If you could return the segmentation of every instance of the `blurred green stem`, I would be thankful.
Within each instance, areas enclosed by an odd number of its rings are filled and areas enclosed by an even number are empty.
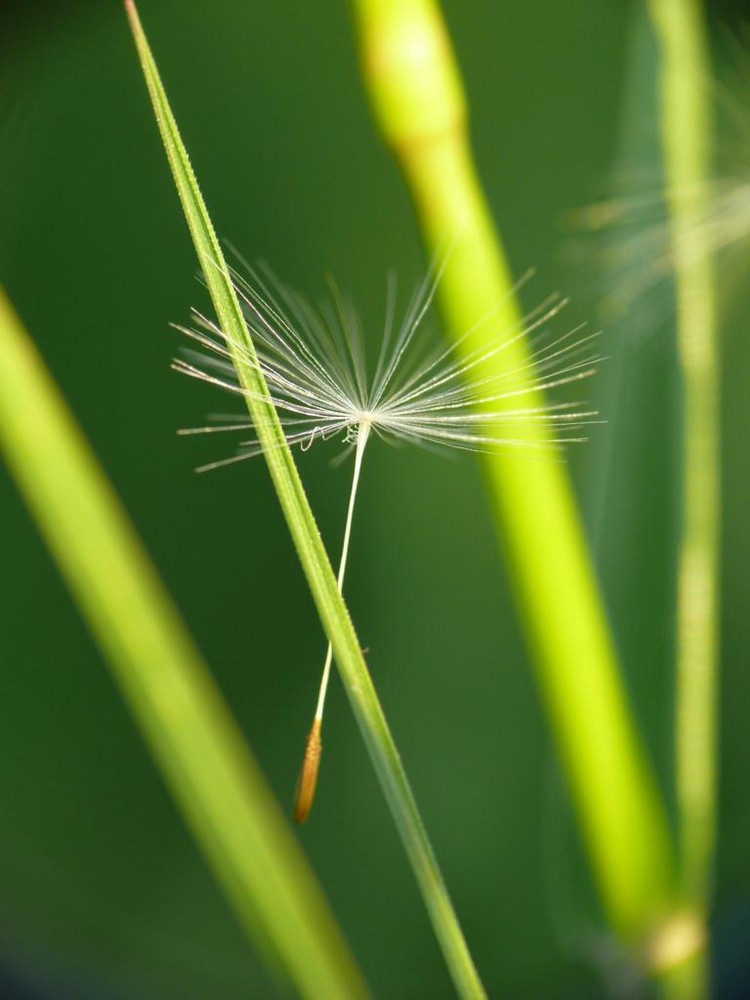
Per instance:
[[[671,224],[677,304],[679,359],[682,371],[682,527],[678,575],[676,758],[681,887],[686,901],[705,917],[709,908],[716,833],[716,722],[718,626],[717,621],[720,521],[720,433],[717,304],[714,265],[701,224],[710,210],[708,188],[712,151],[712,128],[709,98],[710,62],[703,4],[697,0],[650,0],[650,11],[661,46],[661,99],[662,133]]]
[[[11,306],[0,287],[0,444],[19,486],[95,638],[101,648],[174,797],[247,932],[288,975],[303,997],[365,997],[367,989],[314,877],[258,767],[119,502]]]
[[[627,942],[636,942],[672,907],[673,860],[665,813],[624,690],[605,613],[565,466],[549,451],[530,456],[511,452],[486,458],[485,466],[499,532],[503,539],[538,676],[605,909],[612,926]],[[353,0],[362,53],[363,71],[378,121],[407,179],[431,256],[451,245],[438,292],[450,332],[456,337],[481,325],[459,348],[467,352],[500,344],[523,324],[504,257],[473,166],[468,140],[464,96],[450,41],[437,5],[431,0]],[[521,337],[486,364],[485,376],[497,375],[498,359],[507,371],[523,370],[529,361],[529,348]],[[535,407],[543,401],[531,391],[511,401],[514,407]],[[528,439],[539,443],[545,433],[536,425],[526,429]]]

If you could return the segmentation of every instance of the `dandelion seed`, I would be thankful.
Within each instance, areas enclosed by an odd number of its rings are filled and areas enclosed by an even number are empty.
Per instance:
[[[488,451],[517,447],[553,447],[581,439],[580,430],[596,420],[597,414],[575,402],[528,404],[537,393],[589,377],[600,359],[595,348],[595,335],[578,328],[558,336],[550,332],[550,322],[566,303],[557,297],[550,298],[493,346],[467,350],[466,343],[478,327],[467,332],[456,346],[419,350],[424,324],[440,275],[432,271],[414,294],[400,326],[396,329],[396,281],[388,278],[384,329],[373,377],[368,378],[361,322],[353,307],[332,282],[330,299],[316,309],[302,296],[281,284],[270,271],[248,268],[249,280],[234,272],[233,277],[258,357],[244,360],[262,373],[289,444],[307,449],[317,440],[337,439],[347,444],[343,457],[354,451],[354,466],[337,580],[340,591],[343,587],[356,498],[366,446],[373,437],[431,448]],[[195,328],[177,327],[202,347],[173,362],[175,370],[245,397],[251,394],[239,382],[230,360],[230,349],[248,353],[207,318],[194,311]],[[314,718],[308,738],[294,806],[295,821],[305,821],[313,801],[322,746],[321,727],[332,662],[332,646],[328,645]],[[204,471],[257,455],[261,449],[247,417],[217,415],[210,425],[181,431],[186,434],[250,431],[236,455],[201,466]],[[534,358],[514,368],[493,367],[493,360],[520,338],[531,337]]]
[[[637,308],[640,321],[634,328],[647,334],[667,318],[670,298],[652,295],[678,270],[689,271],[715,257],[723,291],[733,291],[735,286],[743,287],[750,230],[750,183],[748,176],[750,77],[747,41],[722,39],[722,79],[705,76],[700,82],[705,108],[711,121],[711,148],[703,177],[667,184],[656,139],[649,128],[639,128],[630,158],[611,179],[613,195],[570,213],[570,223],[574,236],[568,248],[568,262],[591,273],[595,259],[600,297],[602,280],[605,284],[604,301],[614,319],[631,318]],[[679,205],[681,224],[677,231],[672,223],[670,205]],[[634,161],[636,147],[653,159]]]
[[[679,268],[691,270],[711,257],[741,246],[750,231],[750,184],[723,177],[702,184],[684,185],[678,188],[644,190],[637,195],[617,197],[593,204],[572,214],[571,223],[581,235],[569,248],[568,259],[572,265],[590,268],[593,255],[604,274],[605,290],[604,301],[613,318],[632,317],[637,308],[642,315],[647,308],[649,321],[637,324],[643,337],[665,319],[669,308],[667,298],[660,303],[653,294]],[[669,214],[669,201],[682,202],[684,218],[680,233],[676,235]],[[726,253],[722,258],[722,271],[725,277],[735,262]]]

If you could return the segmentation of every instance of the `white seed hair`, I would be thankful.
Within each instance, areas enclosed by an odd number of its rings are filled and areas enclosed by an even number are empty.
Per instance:
[[[392,273],[387,282],[385,321],[375,372],[368,378],[361,321],[350,301],[331,280],[330,297],[316,309],[305,297],[283,285],[266,267],[251,269],[247,279],[234,270],[232,277],[257,353],[257,361],[207,317],[193,309],[194,327],[177,327],[203,349],[187,351],[173,363],[174,370],[248,398],[252,393],[240,384],[231,361],[230,347],[245,354],[245,362],[262,373],[289,444],[307,449],[318,439],[342,438],[352,449],[362,426],[385,440],[479,451],[518,447],[551,447],[586,439],[576,432],[596,421],[597,413],[577,402],[514,406],[513,400],[591,377],[601,358],[595,347],[597,335],[580,326],[561,335],[550,333],[550,324],[568,301],[552,295],[494,346],[482,346],[459,357],[458,350],[492,315],[488,315],[451,346],[419,350],[425,318],[432,304],[440,273],[431,270],[412,298],[400,327],[395,332],[396,282]],[[487,375],[485,365],[522,338],[529,338],[532,350],[528,361],[513,368]],[[250,417],[215,414],[207,426],[184,429],[181,434],[251,431]],[[262,450],[255,436],[242,441],[236,455],[201,466],[200,472],[257,455]],[[522,431],[532,425],[548,428],[547,440],[531,439]]]

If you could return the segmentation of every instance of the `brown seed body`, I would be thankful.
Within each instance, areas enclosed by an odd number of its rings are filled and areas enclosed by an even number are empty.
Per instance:
[[[314,798],[322,749],[321,732],[321,720],[315,719],[307,738],[304,757],[296,789],[293,813],[293,818],[296,823],[303,823],[308,817]]]

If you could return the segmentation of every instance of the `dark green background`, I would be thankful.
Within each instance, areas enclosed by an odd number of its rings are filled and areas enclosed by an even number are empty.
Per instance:
[[[290,800],[325,644],[261,459],[197,478],[193,466],[224,454],[230,442],[176,438],[174,430],[225,404],[214,392],[168,372],[180,338],[167,326],[206,301],[121,7],[113,3],[6,3],[0,16],[0,275],[123,498],[283,803]],[[367,458],[346,592],[375,678],[481,973],[494,996],[598,997],[604,988],[593,968],[610,950],[590,895],[495,540],[477,462],[376,446]],[[608,421],[572,459],[639,717],[670,801],[677,396],[667,288],[610,309],[613,281],[601,245],[579,237],[569,213],[609,193],[618,163],[646,165],[646,186],[658,184],[653,123],[654,54],[639,4],[615,0],[449,0],[444,6],[465,76],[479,167],[517,274],[535,265],[539,274],[523,293],[529,307],[556,289],[575,295],[567,320],[605,324],[604,352],[612,357],[592,390]],[[54,998],[226,998],[273,995],[273,986],[247,945],[176,814],[113,685],[4,470],[0,469],[2,656],[0,696],[0,995]],[[379,337],[386,269],[393,265],[408,286],[425,270],[406,190],[374,130],[359,78],[346,2],[141,0],[141,14],[217,228],[248,256],[266,258],[286,280],[315,297],[328,270],[356,296],[371,338]],[[319,799],[301,839],[378,997],[417,999],[453,995],[418,893],[340,687],[333,684]],[[721,995],[741,996],[750,894],[748,766],[750,532],[747,521],[748,307],[726,296],[726,461],[721,829],[716,920]],[[350,472],[328,466],[337,448],[321,446],[300,461],[325,540],[338,550]]]

